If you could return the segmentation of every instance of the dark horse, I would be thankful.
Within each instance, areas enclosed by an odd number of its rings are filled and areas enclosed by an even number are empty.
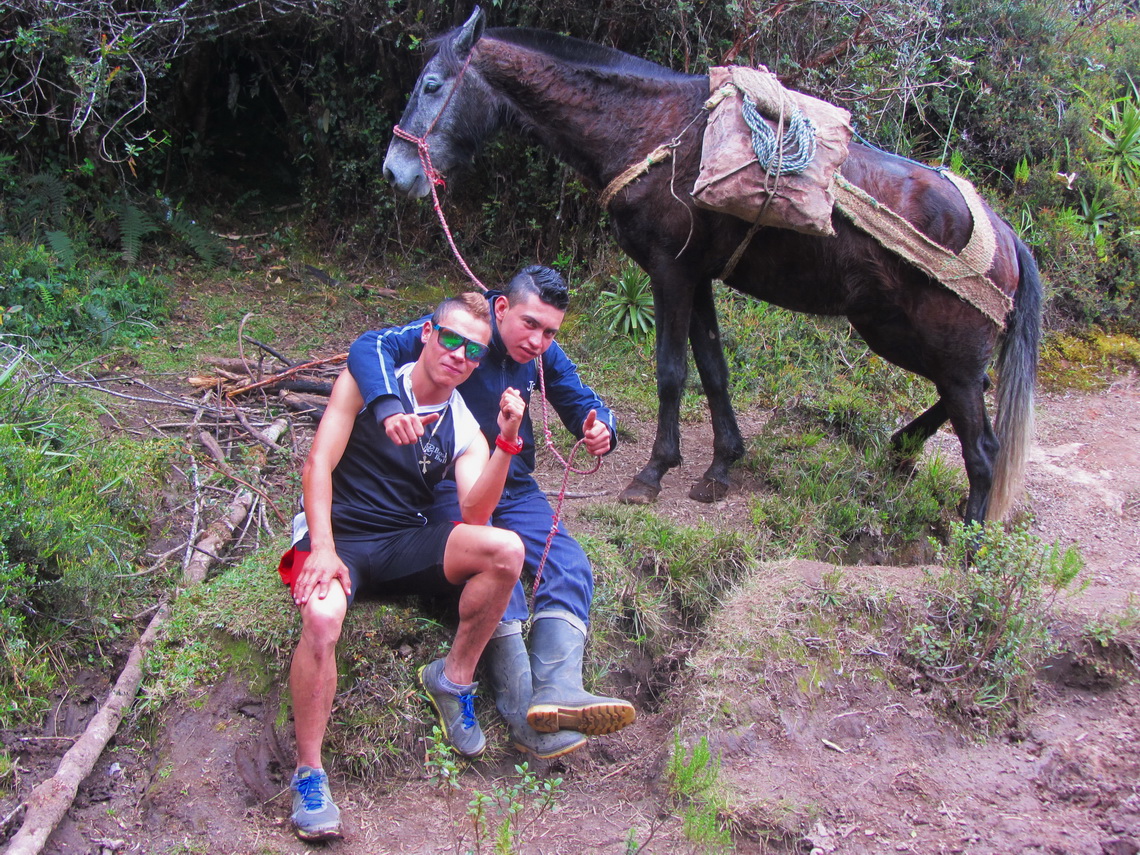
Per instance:
[[[685,341],[689,341],[710,408],[715,438],[712,464],[689,496],[709,502],[727,491],[729,466],[743,455],[744,445],[728,395],[728,371],[721,345],[712,287],[750,227],[746,221],[694,207],[690,194],[699,164],[709,78],[680,74],[609,48],[545,32],[510,28],[485,30],[478,7],[465,25],[433,41],[434,52],[417,81],[399,128],[428,141],[432,165],[442,174],[471,157],[496,130],[509,125],[532,135],[599,189],[657,147],[678,138],[673,160],[656,166],[616,195],[609,209],[619,245],[651,276],[657,323],[658,430],[650,460],[621,493],[621,502],[653,502],[665,472],[680,463],[679,404],[687,369]],[[905,369],[930,379],[940,394],[936,403],[893,436],[895,448],[912,451],[949,419],[961,442],[969,484],[966,522],[1002,517],[1018,495],[1031,434],[1040,326],[1041,285],[1035,262],[1011,228],[987,208],[998,245],[988,277],[1013,300],[999,357],[999,398],[996,434],[985,411],[987,368],[1002,331],[978,310],[856,228],[840,214],[833,214],[835,237],[817,237],[777,228],[760,228],[726,283],[734,289],[794,311],[845,316],[874,352]],[[972,231],[972,218],[960,193],[934,169],[855,143],[841,171],[847,179],[905,218],[934,241],[958,253],[966,244]],[[430,190],[415,144],[398,137],[391,141],[384,165],[385,176],[401,194],[420,198]]]

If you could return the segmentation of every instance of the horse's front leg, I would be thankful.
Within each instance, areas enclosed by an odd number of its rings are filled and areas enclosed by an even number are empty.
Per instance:
[[[669,469],[681,463],[679,422],[680,400],[687,374],[687,354],[686,347],[692,304],[691,287],[677,282],[665,282],[654,276],[653,285],[656,327],[656,376],[659,400],[657,432],[650,460],[618,496],[618,502],[626,504],[650,504],[659,495],[661,479]]]
[[[744,444],[731,403],[728,383],[729,377],[727,364],[724,356],[717,315],[710,281],[706,280],[698,284],[694,294],[690,333],[690,340],[696,365],[709,406],[714,434],[714,451],[712,463],[700,481],[693,485],[689,493],[690,498],[703,502],[712,502],[723,498],[729,489],[728,468],[744,455]]]

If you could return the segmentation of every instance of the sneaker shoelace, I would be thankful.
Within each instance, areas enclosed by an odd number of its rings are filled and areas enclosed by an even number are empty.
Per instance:
[[[325,800],[322,786],[325,777],[319,774],[312,774],[297,781],[296,788],[302,797],[305,810],[310,812],[322,810]]]
[[[465,730],[469,730],[477,725],[474,710],[474,705],[475,695],[472,693],[462,694],[457,696],[459,701],[462,720],[462,725]]]

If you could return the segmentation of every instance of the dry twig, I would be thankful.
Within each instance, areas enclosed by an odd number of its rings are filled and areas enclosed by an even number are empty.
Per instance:
[[[333,364],[346,361],[348,353],[346,352],[329,357],[295,365],[283,371],[265,378],[258,382],[226,392],[226,397],[231,399],[241,394],[271,385],[307,369],[328,364]]]

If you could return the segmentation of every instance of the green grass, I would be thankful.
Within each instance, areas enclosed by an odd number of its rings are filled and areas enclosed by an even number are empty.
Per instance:
[[[177,445],[161,439],[145,442],[105,436],[91,417],[92,406],[79,395],[56,390],[29,354],[0,342],[0,554],[0,648],[4,653],[0,670],[0,727],[35,722],[46,709],[47,698],[58,679],[79,661],[105,667],[105,647],[131,628],[125,617],[149,606],[167,579],[138,573],[148,537],[160,515],[162,493],[158,488]]]
[[[761,435],[752,439],[743,464],[763,479],[769,489],[749,498],[752,523],[770,536],[765,557],[784,555],[857,562],[875,553],[883,557],[906,552],[912,561],[923,556],[929,536],[942,537],[964,496],[964,478],[960,469],[935,453],[902,468],[890,447],[888,429],[881,416],[877,424],[852,428],[852,417],[842,421],[843,429],[836,430],[808,412],[789,410],[777,414]]]
[[[666,781],[672,805],[681,815],[685,836],[708,852],[732,851],[732,838],[730,830],[721,818],[727,808],[719,780],[720,758],[712,755],[707,738],[702,736],[687,751],[678,733],[675,738],[672,752],[666,767]]]
[[[610,626],[651,647],[670,633],[666,615],[671,613],[688,627],[699,627],[716,607],[719,596],[755,562],[754,549],[749,536],[732,530],[720,531],[704,523],[694,527],[676,524],[644,508],[597,504],[583,510],[580,519],[593,525],[594,536],[581,539],[593,563],[598,587],[594,605],[594,623]]]

